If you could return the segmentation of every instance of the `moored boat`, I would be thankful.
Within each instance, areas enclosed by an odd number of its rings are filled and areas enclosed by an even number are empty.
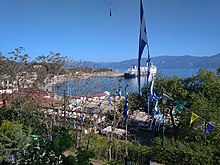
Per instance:
[[[124,74],[124,77],[127,78],[134,78],[138,76],[138,69],[136,65],[133,65],[132,67],[127,70]],[[158,68],[154,65],[151,65],[149,71],[149,79],[151,79],[151,77],[156,75],[157,69]],[[147,76],[148,70],[148,66],[144,67],[140,67],[140,75],[143,76]]]

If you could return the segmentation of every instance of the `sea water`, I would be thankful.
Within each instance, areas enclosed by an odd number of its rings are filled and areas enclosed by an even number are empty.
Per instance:
[[[90,77],[90,78],[82,80],[71,80],[67,82],[64,82],[58,86],[58,92],[62,95],[64,89],[68,89],[67,91],[67,95],[79,95],[92,94],[103,93],[104,91],[108,91],[112,94],[114,94],[116,90],[120,87],[122,91],[123,96],[124,94],[124,90],[126,86],[127,85],[128,85],[127,90],[129,92],[138,92],[138,80],[136,76],[136,78],[126,79],[119,77],[110,78],[108,77]],[[174,76],[182,78],[185,78],[190,77],[194,75],[198,75],[199,69],[178,69],[158,68],[157,74],[160,74],[164,76],[170,77],[174,77]],[[146,84],[146,80],[147,80],[145,76],[141,76],[141,87],[142,87]],[[214,72],[216,72],[216,69],[208,69]],[[126,71],[122,69],[118,71]]]

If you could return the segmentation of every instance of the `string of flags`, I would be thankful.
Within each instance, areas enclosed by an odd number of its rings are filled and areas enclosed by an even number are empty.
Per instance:
[[[165,115],[160,113],[158,101],[161,97],[158,93],[154,91],[154,80],[152,80],[150,91],[150,95],[152,100],[152,102],[156,102],[154,109],[152,113],[152,118],[150,126],[151,130],[152,128],[153,127],[155,130],[159,131],[161,123],[163,122]],[[186,102],[180,102],[182,103],[177,103],[175,107],[173,108],[172,113],[175,116],[179,113],[184,109],[188,109],[184,106],[188,103]],[[216,126],[209,122],[206,125],[205,134],[206,136],[211,132],[217,128]],[[192,113],[190,120],[190,127],[192,123],[199,118],[205,121],[205,120],[201,118],[201,117],[194,113]],[[154,128],[153,125],[153,124],[155,121]]]
[[[177,104],[174,108],[172,112],[172,113],[174,116],[178,113],[182,111],[184,109],[188,109],[186,108],[185,108],[186,102],[182,102],[184,103],[177,103]],[[208,124],[206,126],[205,130],[205,134],[206,136],[215,129],[217,128],[217,127],[209,122],[208,123],[206,122],[204,122]],[[193,112],[192,113],[190,119],[190,127],[192,123],[196,120],[200,118],[201,120],[206,121],[198,115]]]
[[[149,115],[150,102],[150,98],[153,103],[155,102],[155,106],[153,111],[152,114],[152,118],[149,129],[150,128],[151,130],[152,128],[158,131],[159,131],[161,123],[165,120],[165,117],[163,113],[162,115],[159,109],[159,107],[158,100],[162,97],[156,91],[155,93],[154,84],[154,77],[152,77],[151,85],[149,91],[150,89],[150,93],[149,96],[151,97],[148,97],[148,84],[147,87],[147,99],[148,113]],[[185,102],[180,102],[176,104],[172,111],[173,116],[175,116],[179,113],[184,109],[188,109],[184,106],[188,103],[184,101]],[[209,122],[206,124],[205,135],[207,135],[215,129],[217,128],[216,126]],[[194,113],[192,113],[190,121],[190,127],[192,123],[199,118],[203,120],[204,122],[204,119],[203,119],[196,114]],[[163,95],[164,97],[172,99],[168,95],[164,94]],[[153,126],[154,123],[154,128]]]
[[[215,129],[218,128],[212,124],[209,122],[208,122],[205,129],[205,134],[206,136]],[[204,122],[205,120],[201,118],[201,117],[196,114],[192,112],[190,120],[190,127],[192,123],[199,118],[203,120]]]

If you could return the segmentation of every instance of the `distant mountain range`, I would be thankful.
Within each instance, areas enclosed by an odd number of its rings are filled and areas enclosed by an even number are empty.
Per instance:
[[[206,56],[202,57],[188,56],[189,55],[181,56],[164,56],[152,57],[151,60],[155,66],[156,65],[159,68],[200,68],[215,69],[219,67],[220,67],[220,52],[219,54],[208,57]],[[70,65],[74,66],[89,67],[100,68],[119,69],[126,69],[132,66],[133,65],[137,65],[137,59],[129,59],[131,60],[127,60],[119,62],[102,62],[98,63],[92,62],[85,62],[71,63]],[[145,66],[146,64],[146,58],[142,58],[141,62],[141,66]]]

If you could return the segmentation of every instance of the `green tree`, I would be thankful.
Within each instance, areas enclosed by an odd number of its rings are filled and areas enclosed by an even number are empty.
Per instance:
[[[220,75],[220,65],[217,70],[217,75]]]
[[[220,123],[219,114],[220,111],[219,106],[220,100],[218,99],[220,96],[220,78],[214,73],[210,71],[201,69],[198,74],[189,78],[184,79],[172,78],[162,78],[162,82],[158,82],[160,91],[166,92],[175,99],[168,102],[168,107],[170,111],[177,102],[187,100],[187,104],[185,107],[176,117],[178,121],[175,123],[177,128],[176,135],[177,135],[174,141],[172,137],[166,136],[164,148],[161,147],[160,139],[155,139],[155,145],[153,149],[155,151],[154,158],[156,161],[167,164],[219,164],[220,160],[218,146],[219,146],[220,136],[219,130],[215,129],[215,131],[210,133],[205,137],[205,129],[207,122],[210,122],[217,127],[219,127],[219,121]],[[200,118],[192,123],[191,128],[189,125],[190,119],[192,112],[197,114]],[[169,131],[169,127],[165,131],[165,135]]]
[[[74,140],[68,129],[64,127],[60,126],[54,126],[50,135],[46,137],[42,137],[42,136],[36,139],[33,139],[29,146],[28,147],[25,155],[20,162],[26,162],[29,164],[39,164],[37,165],[44,164],[62,164],[65,158],[64,152],[68,149],[73,146]]]
[[[139,110],[143,111],[147,111],[146,109],[147,101],[146,103],[146,98],[141,96],[137,93],[129,93],[129,100],[128,100],[130,113],[132,114],[134,111]]]
[[[13,80],[14,75],[15,77],[15,71],[13,69],[13,62],[11,61],[4,55],[0,52],[0,63],[1,61],[0,70],[0,81],[2,89],[5,89],[9,87],[5,85],[7,84],[6,81],[10,81],[11,83]]]
[[[7,163],[12,162],[11,157],[12,155],[12,153],[16,160],[17,158],[18,160],[19,156],[17,153],[26,147],[30,141],[29,134],[30,136],[30,131],[25,133],[26,132],[22,129],[22,125],[15,122],[5,120],[3,121],[2,122],[0,128],[0,144],[1,148],[0,153],[0,159],[3,162]]]
[[[82,148],[78,148],[77,150],[77,154],[76,158],[78,165],[90,165],[93,164],[89,161],[91,161],[90,158],[94,157],[94,153],[89,150]]]
[[[48,55],[44,56],[46,55],[38,56],[36,59],[36,60],[38,63],[43,65],[43,67],[45,67],[48,73],[54,75],[58,76],[59,74],[66,62],[66,57],[61,56],[61,54],[59,53],[55,53],[50,51]]]

